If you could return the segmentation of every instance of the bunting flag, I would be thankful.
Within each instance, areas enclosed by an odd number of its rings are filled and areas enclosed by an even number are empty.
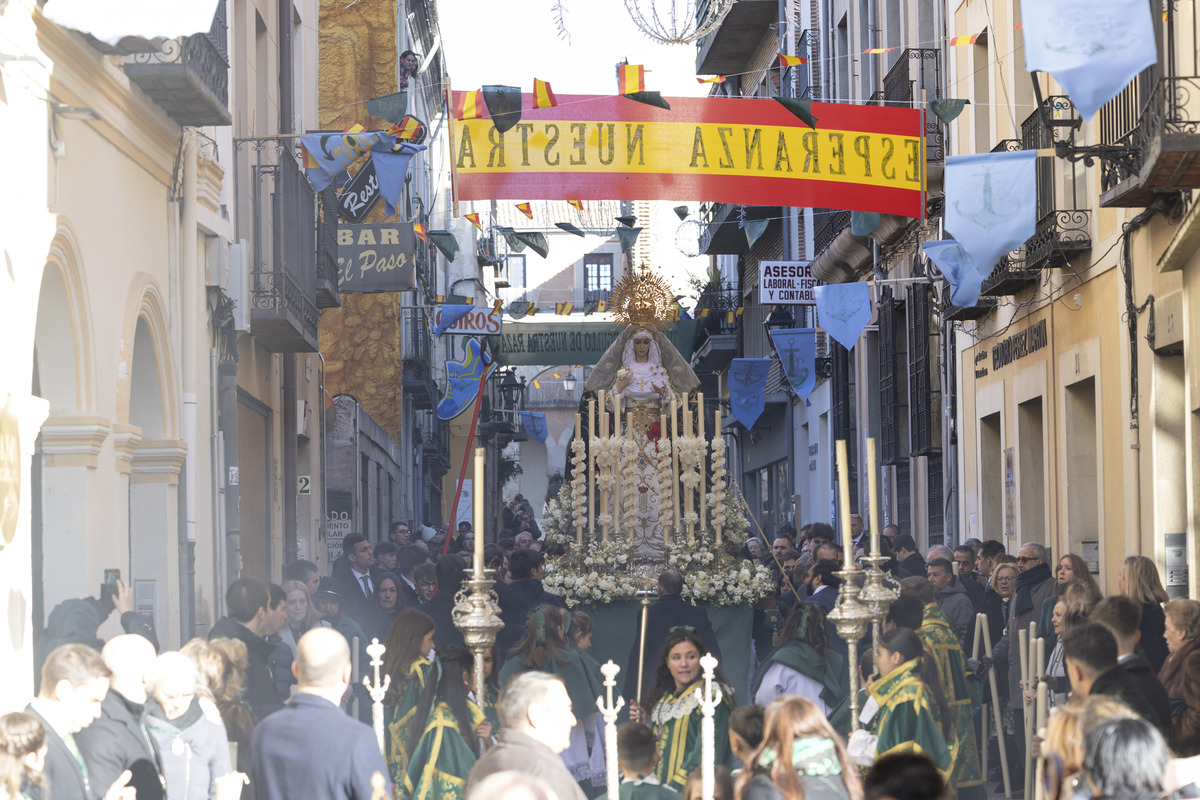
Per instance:
[[[813,288],[820,327],[848,350],[854,347],[872,316],[872,307],[869,285],[861,280],[848,283],[820,285]]]
[[[584,304],[584,316],[590,316],[591,314],[596,312],[598,303],[595,301],[591,301]]]
[[[516,253],[523,253],[527,247],[527,243],[518,238],[514,229],[507,227],[500,227],[496,229],[504,238],[506,243],[511,250]]]
[[[770,358],[736,358],[731,361],[728,373],[728,386],[733,416],[747,428],[751,429],[765,408],[765,387],[771,363]]]
[[[453,264],[459,248],[458,243],[453,233],[445,230],[427,232],[428,241],[432,242],[437,249]]]
[[[354,134],[363,132],[366,129],[360,124],[354,123],[341,131],[346,134]]]
[[[533,316],[537,314],[540,309],[536,305],[530,304],[530,306],[526,312],[526,316]]]
[[[981,34],[977,34],[960,36],[954,37],[949,40],[949,46],[955,47],[975,44]]]
[[[552,377],[555,379],[561,379],[561,374],[557,372],[553,372],[555,373],[552,373]]]
[[[548,82],[534,78],[534,108],[545,108],[557,106],[558,102]]]
[[[707,307],[699,310],[697,316],[700,318],[707,318],[710,316],[712,309]]]
[[[532,220],[533,218],[533,213],[531,207],[531,203],[527,202],[515,204],[515,207],[528,218]]]
[[[583,201],[579,200],[568,200],[567,203],[573,208],[579,211],[583,211]]]
[[[534,379],[531,384],[535,389],[539,389],[541,388],[541,384],[539,380],[535,379]]]
[[[868,54],[880,54],[890,52],[893,50],[898,49],[898,47],[891,47],[887,48],[869,48],[864,50],[863,53]]]
[[[726,82],[726,76],[715,76],[708,78],[702,78],[698,77],[696,78],[697,82],[703,84],[705,83],[718,84]]]
[[[541,442],[545,443],[548,437],[548,428],[546,418],[546,414],[542,412],[521,411],[520,416],[524,430],[531,437]]]
[[[597,301],[596,307],[596,311],[599,313],[607,312],[608,308],[608,301],[601,300],[603,301]]]
[[[659,91],[643,91],[639,92],[631,92],[623,95],[624,98],[644,104],[668,110],[671,108],[669,102],[663,97]]]
[[[811,113],[812,101],[807,99],[800,99],[780,97],[773,98],[782,105],[794,116],[802,121],[810,128],[815,129],[818,119]]]
[[[382,131],[326,134],[309,134],[298,137],[305,153],[306,172],[316,191],[323,191],[351,164],[387,139]]]
[[[1037,201],[1036,150],[948,157],[944,177],[945,209],[945,230],[970,256],[981,278],[991,272],[1003,255],[1020,246],[1035,234]]]
[[[726,311],[725,313],[726,323],[731,324],[735,322],[737,318],[743,316],[744,311],[744,307],[739,306],[738,308]]]
[[[686,219],[690,212],[688,206],[684,205],[674,206],[673,210],[676,214],[678,218],[682,221]]]
[[[808,63],[804,57],[788,55],[783,53],[777,53],[781,67],[787,68],[795,66],[804,65]]]
[[[525,301],[514,301],[509,305],[507,310],[509,315],[515,319],[519,319],[527,315],[529,309],[532,305],[532,303]]]
[[[484,105],[483,94],[481,90],[463,92],[459,97],[459,101],[456,105],[455,112],[455,117],[459,120],[464,120],[481,119],[484,115]]]
[[[440,304],[446,302],[446,296],[442,294],[436,294],[436,302]]]
[[[635,215],[621,215],[614,218],[622,225],[626,227],[632,228],[637,219]]]
[[[629,228],[621,227],[616,229],[616,232],[621,245],[622,252],[626,252],[633,246],[643,228]]]
[[[413,228],[414,234],[423,241],[428,242],[429,240],[424,223],[414,223]]]
[[[555,223],[556,227],[567,232],[580,237],[585,237],[586,233],[576,226],[570,223]]]
[[[878,212],[869,212],[853,211],[851,214],[851,230],[853,235],[858,236],[868,236],[880,227],[881,217]]]
[[[549,243],[545,235],[539,232],[517,232],[513,235],[544,259],[548,256],[549,248]]]
[[[407,91],[402,91],[395,93],[375,98],[368,99],[368,112],[371,116],[380,117],[394,124],[398,124],[405,114],[407,106]]]
[[[503,304],[503,300],[499,299],[494,301],[492,309],[493,313],[501,311]]]
[[[440,313],[438,319],[437,325],[432,328],[432,335],[439,336],[459,321],[475,308],[471,305],[461,305],[441,304],[438,309]]]
[[[1038,0],[1021,0],[1027,71],[1049,72],[1063,88],[1084,119],[1089,119],[1145,68],[1157,62],[1154,20],[1149,5],[1143,0],[1060,0],[1051,4]]]
[[[646,91],[643,65],[625,64],[618,64],[617,69],[618,95],[626,95],[636,92],[642,92]]]
[[[559,302],[555,304],[555,311],[556,315],[570,315],[574,309],[573,303],[569,302]],[[559,377],[556,374],[555,377]]]
[[[772,330],[770,335],[780,359],[784,373],[795,392],[806,401],[815,387],[816,377],[816,328],[803,328],[798,329]]]
[[[929,108],[944,124],[948,124],[958,117],[961,113],[966,104],[971,102],[967,99],[939,98],[929,102]]]
[[[748,246],[752,247],[765,231],[769,224],[770,219],[757,219],[753,220],[746,220],[744,223],[744,232],[747,240]]]
[[[522,95],[519,87],[499,85],[482,86],[483,99],[497,132],[503,134],[519,123],[522,115]]]
[[[380,191],[385,203],[385,213],[389,216],[394,215],[403,189],[405,177],[411,157],[415,154],[425,150],[427,146],[404,143],[385,151],[376,150],[372,154]]]
[[[960,243],[951,239],[939,241],[927,241],[922,243],[923,250],[950,284],[951,290],[950,300],[954,305],[962,307],[973,307],[977,305],[982,281],[986,274],[976,268],[974,261]]]
[[[474,298],[469,296],[465,296],[457,294],[450,294],[445,296],[444,301],[451,304],[457,304],[474,305]]]
[[[425,138],[426,130],[424,123],[420,120],[409,115],[405,115],[397,124],[387,131],[387,134],[401,140],[416,143],[422,142]]]
[[[471,337],[466,340],[465,348],[466,354],[461,362],[453,361],[446,362],[447,382],[445,393],[437,407],[438,419],[447,420],[457,417],[473,403],[478,394],[485,373],[489,375],[497,368],[492,358],[485,352],[479,339]]]
[[[477,212],[464,215],[466,219],[481,232],[484,232],[480,220],[480,214]]]

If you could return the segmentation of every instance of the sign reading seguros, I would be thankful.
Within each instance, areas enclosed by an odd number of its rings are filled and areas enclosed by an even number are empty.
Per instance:
[[[492,311],[487,308],[480,307],[468,313],[447,329],[444,333],[464,335],[499,335],[501,331],[501,323],[503,311]],[[441,322],[442,308],[438,307],[432,313],[431,328],[437,327]]]

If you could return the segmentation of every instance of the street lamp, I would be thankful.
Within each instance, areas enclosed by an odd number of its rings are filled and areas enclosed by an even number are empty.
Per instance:
[[[504,374],[498,388],[504,407],[509,410],[515,410],[526,389],[526,383],[524,377],[518,381],[514,371],[508,370]]]
[[[573,392],[577,384],[577,380],[573,372],[571,372],[563,380],[562,384],[565,391],[569,393]]]
[[[777,329],[784,329],[792,327],[795,323],[793,316],[790,310],[785,306],[780,305],[775,307],[763,324],[768,330]]]

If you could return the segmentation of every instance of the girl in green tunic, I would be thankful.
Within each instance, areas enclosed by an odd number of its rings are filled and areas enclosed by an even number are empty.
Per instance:
[[[410,758],[410,744],[417,726],[416,715],[417,706],[432,669],[431,655],[433,651],[434,621],[422,612],[406,609],[398,614],[389,630],[384,657],[383,672],[390,677],[390,685],[383,701],[385,709],[385,757],[394,787],[402,787]]]
[[[634,721],[648,721],[655,730],[658,742],[659,758],[655,772],[660,784],[682,791],[690,771],[701,764],[701,727],[703,716],[696,693],[704,684],[700,661],[705,646],[698,634],[689,627],[673,629],[665,641],[655,676],[655,683],[644,709],[635,702],[631,703],[630,719]],[[734,705],[734,691],[717,667],[715,678],[722,692],[722,699],[714,712],[715,746],[715,763],[730,766],[731,756],[728,735],[729,717]]]
[[[875,660],[877,671],[883,676],[871,685],[868,702],[860,718],[869,721],[867,731],[877,737],[875,759],[896,752],[923,753],[934,762],[944,779],[948,780],[954,763],[954,739],[951,716],[939,681],[935,659],[926,653],[921,638],[909,628],[897,627],[883,634],[876,647]]]
[[[823,608],[815,603],[802,603],[790,613],[779,636],[779,645],[772,650],[756,670],[750,686],[750,694],[756,704],[765,707],[780,696],[794,695],[806,698],[819,708],[840,735],[848,735],[850,727],[848,671],[844,657],[829,648],[826,636],[826,616]]]

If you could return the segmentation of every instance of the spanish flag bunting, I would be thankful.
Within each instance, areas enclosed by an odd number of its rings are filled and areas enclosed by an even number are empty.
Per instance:
[[[560,373],[556,372],[552,373],[554,379],[561,379],[561,377]]]
[[[401,139],[412,139],[420,130],[421,124],[418,120],[410,116],[406,115],[399,123],[393,126],[388,130],[387,135]]]
[[[712,309],[710,308],[704,308],[699,310],[698,315],[699,318],[707,318],[710,316]]]
[[[445,295],[441,294],[437,294],[439,295],[436,295],[436,302],[440,304],[444,303],[445,301]]]
[[[862,51],[866,54],[880,54],[889,52],[898,48],[895,47],[888,48],[872,48]]]
[[[717,84],[726,82],[726,76],[715,76],[708,78],[702,78],[698,77],[696,78],[697,82],[702,84],[707,83],[712,83]]]
[[[597,301],[597,305],[596,310],[598,312],[606,312],[607,310],[608,301]]]
[[[320,169],[320,164],[309,152],[307,148],[302,143],[301,145],[304,163],[304,167],[307,169]]]
[[[480,216],[478,212],[466,214],[465,217],[469,222],[482,232],[483,229],[480,220]]]
[[[463,120],[478,119],[483,117],[484,102],[481,90],[476,90],[463,93],[455,110],[456,119]]]
[[[646,91],[644,69],[644,65],[626,64],[617,65],[618,94],[625,95],[632,93]]]
[[[741,306],[739,306],[736,310],[736,316],[740,317],[743,316],[745,308]]]
[[[499,299],[494,301],[492,309],[494,313],[500,311],[503,306],[503,300]]]
[[[559,302],[555,304],[555,313],[558,315],[569,315],[573,312],[574,306],[572,302]]]
[[[526,316],[532,316],[536,315],[539,310],[537,306],[531,303],[526,312]]]
[[[533,388],[538,389],[542,388],[541,387],[540,381],[536,379],[535,378],[532,382],[532,384]]]
[[[735,323],[736,312],[731,310],[725,313],[725,320],[727,324]]]
[[[343,133],[353,134],[354,133],[358,133],[363,131],[366,129],[360,124],[354,124],[344,129]]]
[[[785,68],[794,66],[803,65],[808,63],[805,58],[798,56],[792,56],[781,53],[777,53],[781,64]]]
[[[951,38],[949,42],[949,46],[963,46],[976,43],[977,40],[981,34],[974,34],[967,36],[960,36]]]
[[[413,229],[414,234],[423,241],[428,242],[425,226],[423,223],[414,223]]]
[[[548,82],[534,78],[534,107],[539,109],[557,106],[558,102]]]
[[[516,208],[528,218],[533,220],[533,214],[531,208],[531,204],[527,202],[516,204]]]
[[[583,209],[583,201],[579,200],[567,200],[569,205],[577,210],[582,211]]]

